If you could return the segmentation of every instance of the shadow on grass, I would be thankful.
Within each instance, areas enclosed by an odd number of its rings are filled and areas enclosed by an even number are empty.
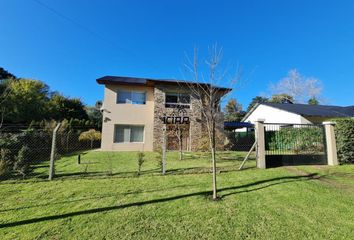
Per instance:
[[[183,185],[180,185],[168,188],[160,188],[152,190],[145,190],[129,191],[124,193],[110,194],[102,195],[95,197],[90,197],[82,198],[71,200],[56,202],[52,202],[41,204],[37,204],[29,206],[25,206],[21,207],[4,209],[0,210],[0,213],[12,211],[16,211],[20,210],[33,208],[40,207],[50,206],[63,204],[76,202],[80,202],[90,200],[98,200],[106,198],[122,196],[126,196],[134,194],[148,193],[159,192],[167,190],[171,190],[181,188],[191,187],[200,186],[200,184],[191,184],[185,185],[187,184]]]
[[[131,207],[142,206],[151,204],[167,202],[176,200],[186,198],[197,196],[203,196],[208,197],[211,193],[211,191],[201,191],[199,192],[191,193],[175,196],[150,200],[119,205],[120,206],[113,206],[98,208],[84,210],[61,214],[41,217],[18,221],[8,223],[0,224],[0,228],[12,227],[53,220],[64,219],[70,217],[110,211],[122,209]],[[256,186],[267,183],[271,183],[270,184],[251,189],[247,189],[224,194],[225,195],[221,194],[221,197],[229,196],[235,194],[245,193],[249,192],[256,191],[276,185],[284,184],[291,182],[309,180],[316,178],[318,178],[317,174],[311,174],[303,176],[289,176],[267,179],[254,182],[238,186],[228,187],[222,188],[218,190],[219,194],[224,191],[234,190]],[[274,182],[276,181],[282,181],[280,182]]]
[[[108,171],[91,171],[87,172],[83,171],[79,172],[60,173],[56,173],[54,180],[83,180],[81,179],[92,180],[110,178],[134,178],[146,176],[163,176],[160,168],[156,168],[142,171],[138,177],[137,171],[133,171],[119,172],[112,173]],[[48,175],[46,172],[44,173],[31,174],[24,179],[14,178],[0,179],[6,181],[4,182],[0,181],[0,185],[11,184],[22,184],[29,183],[48,182]],[[177,175],[200,174],[204,174],[211,173],[211,167],[190,167],[188,168],[175,168],[167,170],[166,175]],[[239,171],[239,165],[231,165],[216,168],[218,173],[223,173]],[[242,169],[243,170],[257,168],[254,166],[249,166]]]

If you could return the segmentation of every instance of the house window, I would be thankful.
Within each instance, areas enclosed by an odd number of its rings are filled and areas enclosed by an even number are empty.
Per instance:
[[[179,93],[166,93],[165,96],[165,107],[170,108],[182,107],[185,108],[190,108],[190,96],[189,94]]]
[[[117,93],[117,103],[122,104],[145,104],[146,102],[146,93],[144,92],[131,91],[127,91],[119,90]]]
[[[129,143],[140,142],[144,142],[144,126],[128,125],[116,125],[115,128],[115,137],[114,142],[119,143]]]

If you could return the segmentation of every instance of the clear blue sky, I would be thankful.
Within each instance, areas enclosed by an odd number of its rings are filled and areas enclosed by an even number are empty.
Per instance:
[[[162,0],[158,1],[78,0],[36,0],[45,4],[50,10],[34,0],[0,0],[0,65],[17,76],[42,80],[48,84],[51,88],[71,97],[80,97],[86,104],[92,104],[103,97],[103,87],[98,85],[94,79],[106,75],[114,75],[159,78],[182,78],[181,70],[185,52],[192,53],[194,46],[198,46],[202,52],[207,46],[217,42],[224,47],[224,61],[241,64],[250,80],[243,87],[234,91],[233,95],[246,107],[252,97],[268,91],[268,83],[278,81],[286,75],[289,69],[296,68],[304,75],[319,78],[324,84],[323,96],[328,100],[327,104],[344,105],[354,105],[354,1],[298,0],[289,1],[277,0],[212,1]]]

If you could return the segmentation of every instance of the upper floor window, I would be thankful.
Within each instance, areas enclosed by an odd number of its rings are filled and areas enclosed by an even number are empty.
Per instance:
[[[170,108],[182,107],[185,108],[190,108],[190,100],[191,102],[190,96],[189,94],[181,93],[166,93],[165,96],[165,107]]]
[[[146,93],[144,92],[133,91],[119,90],[117,93],[117,103],[130,104],[145,104],[146,102]]]

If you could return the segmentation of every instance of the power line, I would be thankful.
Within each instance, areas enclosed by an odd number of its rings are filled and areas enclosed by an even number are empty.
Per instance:
[[[85,31],[103,41],[107,44],[114,48],[127,53],[130,54],[135,55],[133,56],[137,57],[139,56],[135,53],[126,49],[120,47],[116,45],[117,44],[111,41],[112,40],[107,39],[100,34],[92,30],[88,27],[75,20],[60,12],[39,0],[32,0],[36,3],[45,8],[54,14],[63,19],[67,21],[80,29]],[[152,65],[153,67],[157,68],[159,68],[153,65]]]

